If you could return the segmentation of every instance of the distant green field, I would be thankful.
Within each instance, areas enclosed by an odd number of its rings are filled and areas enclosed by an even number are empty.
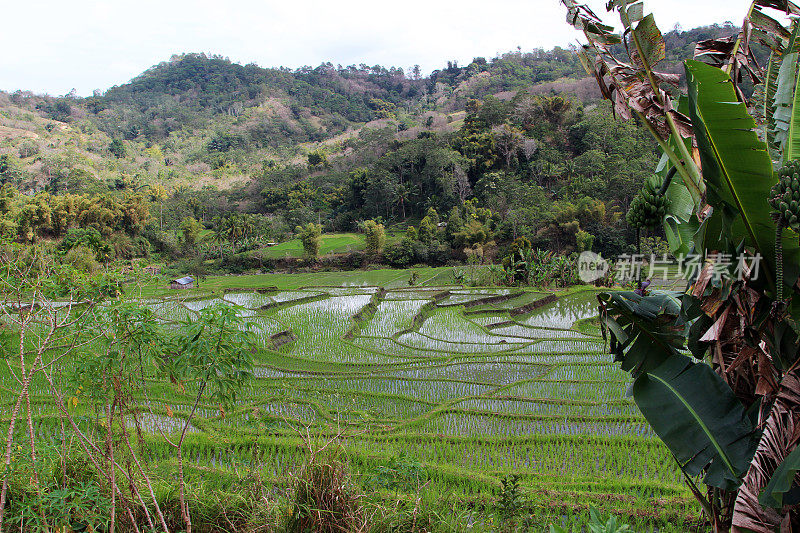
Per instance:
[[[321,241],[320,254],[324,255],[332,253],[345,253],[353,251],[363,250],[364,246],[364,236],[354,233],[338,233],[336,234],[325,234],[321,236]],[[276,245],[264,250],[264,257],[275,259],[286,257],[298,258],[303,256],[303,248],[300,239],[293,239]]]

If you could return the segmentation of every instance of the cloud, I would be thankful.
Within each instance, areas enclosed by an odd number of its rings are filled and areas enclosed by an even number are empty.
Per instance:
[[[20,89],[52,94],[64,94],[74,87],[82,95],[125,82],[155,64],[181,52],[209,52],[223,55],[242,63],[255,62],[262,66],[315,66],[324,61],[345,65],[365,63],[406,68],[418,63],[425,72],[444,66],[449,59],[463,64],[478,56],[489,57],[520,47],[524,50],[565,46],[580,36],[565,23],[564,8],[555,0],[459,0],[407,0],[402,2],[294,0],[290,2],[270,0],[230,0],[226,3],[207,0],[143,0],[136,2],[27,0],[4,6],[4,20],[11,21],[0,34],[0,90]],[[671,29],[677,21],[685,28],[729,20],[741,21],[747,2],[670,0],[648,1],[663,31]],[[604,13],[603,0],[588,2],[599,13]]]

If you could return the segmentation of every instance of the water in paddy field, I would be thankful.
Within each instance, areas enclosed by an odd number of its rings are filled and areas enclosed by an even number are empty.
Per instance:
[[[228,293],[221,297],[182,303],[149,301],[166,320],[183,318],[216,301],[233,306],[252,325],[261,348],[253,374],[239,398],[242,408],[226,418],[210,411],[197,426],[251,437],[292,433],[306,426],[314,430],[342,432],[353,449],[375,449],[367,437],[387,439],[395,450],[436,465],[491,471],[499,465],[510,465],[531,479],[598,480],[628,480],[631,486],[650,480],[681,487],[680,473],[668,466],[671,459],[625,392],[630,380],[607,353],[593,318],[597,315],[597,292],[590,291],[564,296],[531,312],[527,309],[548,293],[507,289],[474,289],[451,287],[399,287],[380,292],[377,287],[344,286],[340,287],[308,287],[290,291]],[[270,336],[289,330],[292,334],[290,341],[273,350]],[[631,446],[645,446],[641,456],[631,460]],[[176,401],[171,409],[180,413],[188,407]],[[494,439],[489,450],[481,438]],[[460,438],[456,453],[451,438]]]
[[[491,413],[493,424],[472,426],[473,432],[485,426],[487,435],[511,435],[575,433],[586,434],[595,422],[599,434],[643,435],[635,406],[625,399],[626,375],[611,363],[612,357],[604,353],[598,332],[586,327],[576,332],[574,322],[597,315],[596,292],[584,292],[566,296],[526,314],[515,314],[515,305],[521,307],[546,297],[548,293],[505,289],[470,289],[450,287],[400,288],[379,293],[377,287],[345,286],[341,287],[314,287],[288,291],[227,293],[223,296],[180,303],[147,301],[168,318],[181,319],[211,304],[233,305],[252,327],[264,351],[253,373],[256,378],[248,386],[247,398],[288,390],[295,399],[332,390],[359,402],[369,395],[389,401],[389,396],[432,403],[423,424],[412,417],[404,421],[410,431],[460,434],[462,424],[436,425],[435,420],[446,415],[449,421]],[[271,336],[290,330],[294,339],[273,352]],[[530,410],[497,410],[498,402],[530,406]],[[450,412],[442,413],[438,403],[456,401]],[[474,311],[487,297],[495,309]],[[310,404],[320,414],[327,415],[325,404]],[[580,424],[571,424],[571,413],[581,417]],[[556,425],[552,419],[556,412],[564,418]],[[523,418],[512,423],[510,415]],[[505,427],[502,432],[489,428]]]
[[[561,298],[551,304],[546,305],[529,315],[520,317],[520,322],[526,325],[537,327],[570,328],[578,320],[595,317],[598,313],[597,292],[584,292]]]

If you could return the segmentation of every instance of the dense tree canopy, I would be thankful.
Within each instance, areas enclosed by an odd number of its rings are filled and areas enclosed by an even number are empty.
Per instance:
[[[203,249],[220,257],[237,250],[248,251],[256,240],[282,240],[311,223],[322,223],[322,231],[356,231],[366,219],[380,220],[389,236],[415,232],[404,245],[414,259],[437,256],[430,250],[447,245],[458,258],[466,248],[495,241],[502,247],[524,235],[536,247],[568,252],[588,247],[607,254],[624,252],[637,240],[621,216],[653,169],[655,145],[637,124],[617,121],[597,96],[571,49],[504,53],[494,58],[476,58],[463,67],[454,62],[424,78],[420,71],[364,65],[266,69],[200,53],[175,56],[122,85],[89,98],[36,96],[28,93],[0,94],[0,107],[7,110],[4,125],[27,124],[19,136],[0,141],[0,182],[13,185],[0,200],[4,207],[0,228],[4,236],[21,241],[63,237],[70,228],[93,228],[106,239],[116,238],[115,250],[131,250],[120,238],[146,238],[154,250],[174,255]],[[666,34],[667,60],[661,65],[669,72],[698,39],[733,34],[731,26],[713,26],[684,32],[677,29]],[[469,213],[468,205],[492,213],[481,221]]]

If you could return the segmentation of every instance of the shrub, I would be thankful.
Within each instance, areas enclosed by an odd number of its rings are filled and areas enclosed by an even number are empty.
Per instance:
[[[419,240],[424,243],[428,244],[436,238],[437,227],[429,216],[427,216],[422,219],[420,223],[418,232]]]
[[[383,224],[379,224],[373,220],[368,220],[364,223],[365,245],[367,253],[372,256],[376,256],[380,254],[384,247],[386,238]]]
[[[405,238],[393,245],[388,246],[384,251],[384,258],[388,264],[397,267],[404,268],[411,264],[415,257],[415,251],[413,242]]]
[[[641,253],[646,256],[654,255],[658,258],[661,258],[669,253],[669,245],[665,240],[657,236],[652,236],[641,239]]]
[[[114,156],[119,159],[126,157],[126,149],[124,143],[119,139],[113,139],[108,148],[109,152]]]
[[[119,259],[130,259],[135,255],[136,249],[132,240],[127,234],[117,232],[111,235],[108,240],[111,247],[113,248],[115,257]]]
[[[324,152],[318,151],[310,152],[307,157],[309,165],[313,167],[324,166],[327,164],[327,158]]]
[[[97,271],[100,267],[100,265],[95,258],[95,254],[90,248],[83,244],[78,244],[70,249],[64,257],[64,262],[71,265],[77,270],[87,274],[91,274]]]
[[[595,237],[591,234],[580,229],[576,234],[576,239],[577,249],[579,252],[588,251],[592,251],[593,244]]]
[[[509,519],[514,517],[518,512],[522,505],[522,499],[519,481],[519,476],[515,474],[510,474],[501,479],[501,489],[498,501],[498,509],[502,518]]]
[[[263,263],[263,259],[259,250],[254,251],[249,251],[225,256],[220,265],[223,270],[235,274],[240,274],[248,271],[261,269]]]
[[[152,245],[155,251],[166,255],[173,259],[179,257],[181,254],[181,248],[175,236],[167,232],[161,231],[151,226],[145,228],[144,235]]]
[[[296,231],[303,245],[305,257],[311,260],[316,260],[319,255],[319,251],[321,243],[321,225],[313,223],[309,223],[305,226],[297,226]]]
[[[102,531],[108,528],[111,505],[107,487],[100,480],[97,472],[88,459],[73,449],[68,450],[63,462],[54,453],[52,449],[44,449],[40,451],[39,486],[33,486],[32,465],[23,462],[17,457],[9,481],[5,513],[8,530],[21,531]]]
[[[338,454],[324,456],[314,455],[302,469],[296,483],[291,513],[288,520],[286,531],[292,533],[338,533],[346,531],[358,531],[363,527],[364,519],[360,498],[353,487],[347,467]]]
[[[180,228],[184,247],[189,250],[194,250],[197,245],[202,226],[195,218],[190,216],[183,219],[180,225]]]
[[[210,275],[224,274],[228,273],[215,262],[207,262],[198,257],[188,259],[180,260],[162,269],[161,274],[167,277],[180,277],[190,273],[197,278],[203,278]]]
[[[605,257],[611,257],[618,256],[626,252],[628,247],[628,242],[625,228],[609,225],[594,225],[590,228],[590,232],[595,236],[593,243],[593,251],[597,252]]]
[[[413,259],[415,263],[427,263],[429,258],[429,244],[424,241],[417,241],[412,244],[413,250]]]
[[[20,158],[24,158],[31,157],[36,155],[40,152],[40,148],[39,144],[33,141],[26,141],[22,143],[18,149],[18,153]]]
[[[99,231],[93,228],[70,228],[67,232],[59,247],[62,251],[68,251],[78,245],[84,245],[96,252],[98,249],[102,240],[102,237]]]

